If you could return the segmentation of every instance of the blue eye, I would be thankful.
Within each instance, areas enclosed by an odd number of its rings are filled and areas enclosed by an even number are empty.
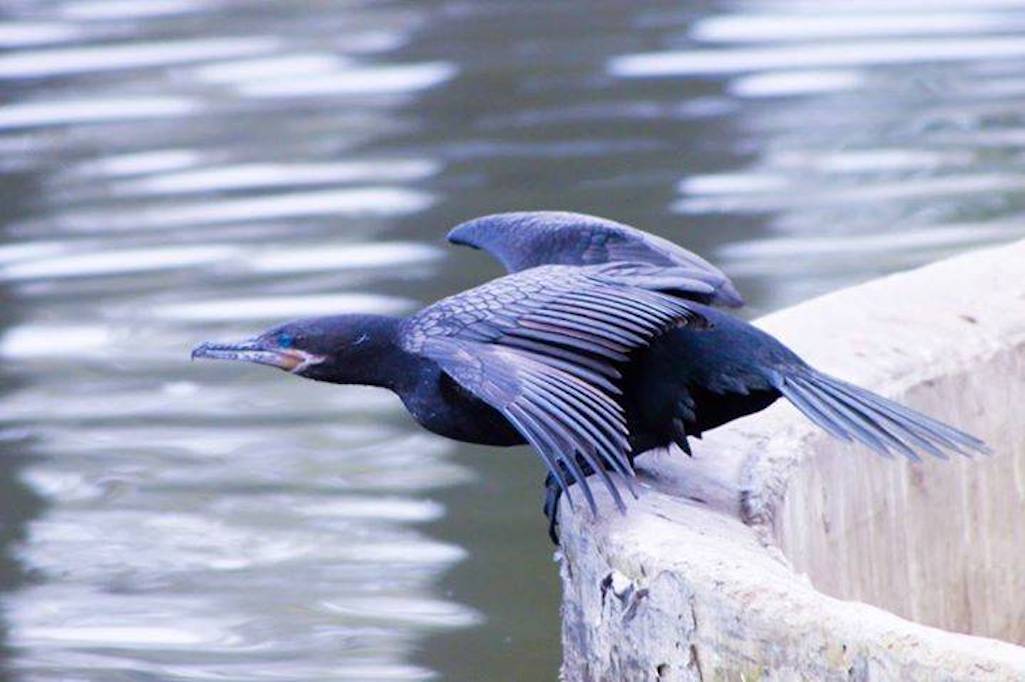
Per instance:
[[[294,343],[294,338],[291,334],[283,333],[278,336],[277,343],[279,347],[284,348],[291,348]]]

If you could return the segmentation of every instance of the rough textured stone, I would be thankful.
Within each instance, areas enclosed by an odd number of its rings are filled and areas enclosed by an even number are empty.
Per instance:
[[[875,390],[988,439],[994,457],[916,463],[884,459],[828,438],[784,402],[709,434],[690,460],[678,452],[647,454],[639,460],[643,477],[641,497],[624,517],[603,497],[599,516],[562,509],[563,679],[576,681],[691,680],[1025,680],[1025,649],[1010,642],[1025,643],[1025,282],[1025,241],[1010,246],[973,253],[834,293],[772,315],[758,322],[819,368]]]

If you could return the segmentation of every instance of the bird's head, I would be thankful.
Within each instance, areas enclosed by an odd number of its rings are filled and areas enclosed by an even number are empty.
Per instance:
[[[303,319],[290,322],[272,328],[252,338],[232,343],[204,342],[193,349],[191,357],[248,362],[275,367],[306,378],[335,383],[364,383],[361,379],[364,372],[371,372],[376,353],[392,341],[395,322],[392,318],[352,314]]]

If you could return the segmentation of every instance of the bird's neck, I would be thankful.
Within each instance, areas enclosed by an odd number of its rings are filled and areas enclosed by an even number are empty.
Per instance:
[[[330,376],[323,379],[337,383],[364,385],[386,388],[400,393],[415,383],[420,372],[420,359],[404,350],[399,343],[401,318],[368,315],[361,317],[355,339],[333,366],[325,368],[330,371]]]

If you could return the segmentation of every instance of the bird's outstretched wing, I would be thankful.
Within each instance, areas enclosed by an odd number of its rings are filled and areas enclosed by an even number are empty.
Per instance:
[[[628,486],[631,475],[629,433],[621,405],[617,402],[619,373],[616,366],[671,326],[702,325],[704,321],[685,301],[644,286],[643,278],[618,264],[587,267],[543,266],[503,277],[436,303],[405,321],[402,336],[404,349],[434,360],[453,380],[496,409],[525,437],[569,495],[564,469],[578,481],[589,505],[594,509],[594,499],[578,460],[578,456],[600,475],[619,506],[623,507],[621,494],[605,469],[611,469],[624,476]]]
[[[674,293],[699,302],[734,307],[743,306],[743,300],[733,284],[721,270],[690,251],[667,240],[620,223],[589,215],[566,212],[540,211],[496,214],[482,217],[460,224],[448,233],[449,242],[484,250],[498,260],[511,273],[543,265],[552,264],[582,266],[616,262],[646,263],[650,266],[666,268],[664,277],[679,279]],[[712,288],[709,292],[689,288],[694,280]]]

